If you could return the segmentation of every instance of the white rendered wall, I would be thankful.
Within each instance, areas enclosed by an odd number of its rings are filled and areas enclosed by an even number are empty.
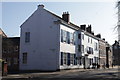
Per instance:
[[[60,39],[60,29],[59,25],[54,23],[57,19],[56,17],[46,11],[42,8],[38,8],[34,14],[21,26],[21,30],[20,47],[20,70],[55,70],[59,69],[59,59],[60,43],[59,45]],[[22,61],[22,53],[24,53],[25,52],[29,53],[28,54],[27,64],[23,64]],[[30,32],[30,43],[25,43],[25,32]]]
[[[60,42],[60,52],[63,52],[75,54],[75,45],[71,44],[67,44],[67,43]],[[60,25],[60,29],[67,31],[71,33],[74,33],[76,31],[72,29],[63,25]]]
[[[75,48],[76,45],[66,43],[62,42],[60,42],[60,52],[71,53],[72,54],[76,54],[76,46]],[[60,25],[60,29],[67,31],[71,33],[75,33],[77,31],[75,30],[63,25]],[[73,68],[78,68],[80,66],[74,65],[73,64],[71,65],[67,66],[69,65],[64,65],[60,66],[60,69],[64,69]],[[61,55],[59,56],[61,57]],[[61,59],[62,58],[60,58],[60,59]]]
[[[82,57],[83,56],[86,54],[88,54],[86,50],[87,46],[93,48],[93,54],[89,54],[88,58],[100,57],[99,56],[99,51],[97,51],[99,50],[95,51],[95,41],[97,43],[97,47],[99,45],[98,42],[99,41],[87,35],[82,32],[81,34],[84,34],[84,39],[85,40],[81,39],[82,41],[82,45],[84,45],[84,53],[82,53]],[[88,44],[88,36],[90,41]],[[92,42],[91,44],[91,40],[92,38]]]

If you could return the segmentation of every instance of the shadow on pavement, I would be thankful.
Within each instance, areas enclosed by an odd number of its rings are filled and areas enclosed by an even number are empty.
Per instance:
[[[39,78],[35,77],[37,78],[18,78],[14,79],[16,78],[12,79],[13,78],[9,79],[1,79],[4,80],[120,80],[120,79],[116,78],[41,78],[37,77]]]

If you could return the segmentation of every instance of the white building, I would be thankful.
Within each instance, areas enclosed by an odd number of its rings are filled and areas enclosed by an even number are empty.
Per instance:
[[[98,38],[94,36],[94,34],[91,30],[91,25],[87,25],[89,26],[87,28],[86,25],[81,25],[81,30],[82,28],[81,35],[81,42],[82,46],[81,44],[82,55],[80,56],[82,56],[82,60],[81,61],[83,62],[83,66],[84,68],[88,68],[97,67],[92,65],[94,64],[99,64],[99,48],[98,44],[99,46],[98,39]]]
[[[95,51],[96,47],[95,45],[98,45],[98,41],[92,36],[88,33],[84,31],[81,32],[80,27],[74,24],[69,21],[69,16],[70,16],[68,12],[64,12],[62,16],[62,18],[45,9],[44,10],[44,5],[39,5],[37,10],[21,25],[21,29],[20,48],[20,70],[34,70],[53,71],[61,69],[80,68],[82,68],[86,67],[87,68],[92,66],[88,65],[89,59],[92,60],[94,61],[92,62],[96,62],[98,56],[98,52],[96,49]],[[89,54],[86,52],[88,48],[89,49],[91,50],[91,48],[93,49],[93,53]],[[82,40],[81,38],[83,34],[85,39],[86,40]],[[92,39],[92,43],[86,41],[90,38],[90,42]],[[83,48],[84,52],[82,54],[82,50]],[[83,57],[87,55],[89,56],[85,57]],[[90,63],[91,65],[93,64],[91,63]]]
[[[39,5],[37,10],[21,25],[21,29],[20,48],[20,70],[55,70],[73,68],[78,68],[77,63],[76,56],[77,58],[77,37],[76,37],[79,27],[69,22],[69,16],[68,12],[63,13],[62,18],[63,16],[63,19],[60,17],[52,13],[45,9],[44,10],[44,5]]]

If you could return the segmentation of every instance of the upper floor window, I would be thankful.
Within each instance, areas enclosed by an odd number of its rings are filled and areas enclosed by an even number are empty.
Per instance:
[[[78,34],[78,39],[81,39],[81,34]]]
[[[81,50],[83,54],[84,52],[84,45],[82,45]]]
[[[90,41],[89,36],[88,38],[88,44]]]
[[[67,42],[67,32],[63,30],[63,42]]]
[[[70,33],[70,43],[73,44],[73,39],[74,41],[73,34],[73,33]]]
[[[79,44],[78,46],[78,50],[80,53],[81,50],[81,46]]]
[[[98,50],[98,45],[95,41],[95,47],[94,45],[95,50]]]
[[[70,32],[67,32],[67,43],[70,44]]]
[[[74,46],[76,43],[76,33],[74,31],[73,36],[74,36],[73,41]]]
[[[81,35],[83,40],[84,40],[84,34]]]
[[[93,54],[93,48],[87,46],[87,53],[89,54]]]
[[[63,30],[61,28],[61,42],[63,42]]]
[[[25,32],[25,41],[26,43],[30,42],[30,32]]]
[[[91,39],[91,44],[92,42],[92,37]]]
[[[61,42],[64,42],[70,44],[75,44],[76,36],[76,34],[75,33],[71,33],[67,31],[61,29]]]

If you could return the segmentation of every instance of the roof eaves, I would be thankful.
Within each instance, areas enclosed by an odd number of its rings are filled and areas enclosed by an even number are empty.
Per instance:
[[[61,20],[61,24],[65,25],[73,29],[78,30],[79,30],[79,26],[74,25],[69,22],[68,23],[63,20]]]
[[[77,29],[77,31],[80,27],[70,22],[68,22],[64,21],[61,17],[53,13],[48,10],[44,9],[44,10],[48,12],[59,19],[61,23],[62,24],[66,25],[74,29]]]
[[[83,31],[82,30],[83,33],[95,39],[99,40],[100,39],[91,34],[87,32]]]

